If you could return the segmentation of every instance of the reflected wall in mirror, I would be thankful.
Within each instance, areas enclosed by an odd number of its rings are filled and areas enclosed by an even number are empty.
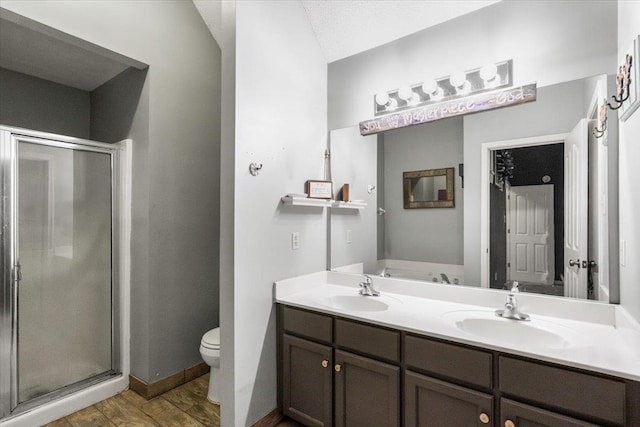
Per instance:
[[[440,169],[434,169],[405,172],[403,174],[403,205],[405,209],[438,208],[451,208],[455,207],[454,196],[454,168],[442,168]]]
[[[494,25],[502,35],[508,27],[508,43],[477,33],[492,49],[478,48],[473,59],[495,60],[495,55],[513,56],[515,79],[524,74],[538,80],[538,99],[533,103],[443,120],[409,128],[387,131],[377,137],[377,160],[368,167],[354,166],[359,150],[371,150],[363,139],[341,140],[339,150],[352,157],[333,156],[334,178],[356,167],[361,176],[377,175],[377,193],[370,195],[368,203],[387,212],[376,215],[375,209],[364,209],[348,227],[376,247],[374,259],[371,251],[360,253],[345,243],[344,236],[334,234],[345,219],[337,214],[331,217],[331,269],[362,262],[366,273],[419,280],[503,289],[509,280],[525,281],[524,291],[617,302],[619,298],[617,234],[617,115],[609,110],[609,128],[606,135],[597,139],[591,133],[599,101],[608,97],[615,87],[611,76],[583,77],[586,69],[602,73],[616,70],[616,4],[603,2],[562,2],[546,3],[554,12],[531,9],[531,25],[514,26],[508,18],[496,23],[495,13],[499,8],[503,17],[516,17],[532,4],[518,5],[513,2],[501,2],[484,9],[425,31],[425,35],[406,38],[363,55],[330,65],[330,85],[341,85],[338,80],[359,77],[370,83],[383,72],[368,61],[384,62],[400,50],[404,57],[419,54],[420,46],[445,34],[462,34],[448,48],[469,49],[461,42],[471,27]],[[443,210],[401,209],[399,180],[401,172],[464,163],[465,182],[454,175],[455,207]],[[506,221],[523,221],[523,217],[507,219],[506,190],[512,198],[546,199],[546,210],[538,208],[538,227],[544,223],[547,233],[541,246],[534,242],[518,252],[513,242],[506,243],[508,231]],[[502,192],[492,183],[491,168],[492,153],[511,149],[516,161],[514,176],[504,182]],[[581,147],[589,165],[568,171],[565,150],[569,136],[577,132],[586,143]],[[582,34],[589,42],[578,40],[569,33],[570,22],[591,23],[598,29],[597,38],[603,42],[599,51],[592,50],[594,34]],[[533,52],[529,42],[544,37],[553,39],[554,58],[547,52]],[[553,186],[553,191],[537,196],[527,193],[527,186]],[[582,193],[575,204],[568,204],[566,193],[578,187]],[[544,145],[559,152],[554,154],[536,154],[530,150]],[[394,79],[403,78],[405,72],[398,67],[386,67]],[[514,263],[531,269],[531,277],[512,269]],[[460,58],[443,55],[445,66],[448,58],[458,67]],[[546,170],[552,163],[563,168],[561,172]],[[525,165],[534,171],[531,177],[523,177]],[[581,185],[568,187],[571,174]],[[353,114],[339,106],[332,111],[343,111],[346,118]],[[530,46],[528,50],[513,51],[514,46]],[[344,94],[341,99],[348,105],[353,100]],[[500,198],[502,205],[495,212],[492,208]],[[331,149],[336,152],[336,147],[332,130]],[[565,60],[560,68],[553,58]],[[612,26],[605,30],[601,25],[605,21]],[[342,136],[351,127],[341,127]],[[569,250],[578,247],[577,252],[567,255]],[[349,134],[358,134],[356,126]]]

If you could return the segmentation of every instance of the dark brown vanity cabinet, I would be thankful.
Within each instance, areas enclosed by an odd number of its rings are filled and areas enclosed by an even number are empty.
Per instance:
[[[309,426],[327,427],[332,425],[332,405],[333,395],[332,376],[333,360],[331,347],[285,334],[282,338],[283,353],[282,364],[282,379],[284,387],[282,397],[283,412],[289,416]]]
[[[335,392],[334,406],[336,427],[399,426],[400,378],[400,368],[392,365],[339,350],[335,350],[335,372],[334,376]]]
[[[464,427],[468,426],[517,427],[580,427],[595,426],[640,427],[640,383],[610,376],[419,335],[310,311],[278,305],[279,371],[279,405],[284,414],[308,426],[365,427]]]
[[[481,426],[494,424],[493,407],[493,396],[429,377],[408,371],[405,376],[405,382],[404,405],[405,409],[404,426],[409,427],[425,427],[429,426],[440,427]]]
[[[279,306],[280,344],[280,404],[283,414],[308,426],[365,427],[400,427],[400,369],[398,365],[400,354],[400,332],[349,321],[330,317],[289,307]]]

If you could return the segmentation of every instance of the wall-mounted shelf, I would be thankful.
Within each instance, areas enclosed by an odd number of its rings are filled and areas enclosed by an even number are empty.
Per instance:
[[[289,196],[285,196],[281,198],[282,203],[293,206],[298,206],[321,207],[327,207],[331,205],[332,201],[323,199],[317,199],[302,197]]]
[[[345,202],[341,201],[333,201],[330,206],[330,207],[334,208],[347,209],[362,209],[367,206],[367,203],[360,201],[356,202],[356,201]]]
[[[360,201],[353,201],[347,202],[331,200],[307,198],[308,197],[299,197],[287,195],[281,198],[282,203],[287,205],[296,206],[323,207],[328,207],[342,209],[362,209],[367,206],[367,203]]]

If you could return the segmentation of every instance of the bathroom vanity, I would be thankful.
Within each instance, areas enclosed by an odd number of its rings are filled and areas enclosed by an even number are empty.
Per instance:
[[[503,301],[507,293],[496,291],[495,295],[452,286],[416,284],[408,281],[374,278],[382,297],[358,296],[357,280],[363,276],[324,272],[276,283],[274,300],[277,304],[279,367],[279,405],[284,414],[308,426],[544,426],[640,426],[640,363],[634,326],[616,317],[612,326],[605,325],[606,310],[615,310],[613,306],[597,305],[591,320],[574,307],[568,307],[576,318],[556,318],[536,313],[545,302],[542,296],[519,296],[523,311],[529,310],[533,321],[523,322],[494,318],[491,299]],[[564,301],[570,305],[583,301]]]

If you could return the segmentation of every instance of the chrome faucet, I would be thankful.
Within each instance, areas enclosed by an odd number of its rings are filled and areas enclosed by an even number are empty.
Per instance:
[[[451,284],[451,282],[448,277],[445,273],[441,273],[441,277],[444,283],[449,284]]]
[[[519,292],[519,283],[513,280],[510,292],[507,297],[505,304],[505,308],[502,310],[496,310],[495,313],[497,316],[509,319],[525,321],[530,321],[530,316],[521,312],[517,307],[517,302],[515,294]]]
[[[370,276],[369,276],[365,274],[364,276],[366,281],[359,283],[360,288],[359,294],[365,296],[379,296],[380,292],[374,289],[373,286],[373,282]]]

